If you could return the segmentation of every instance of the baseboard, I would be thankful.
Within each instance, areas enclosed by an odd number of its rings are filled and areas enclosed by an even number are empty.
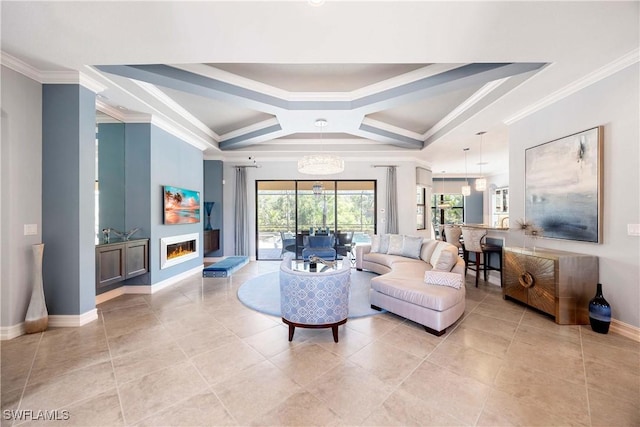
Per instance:
[[[610,326],[610,330],[611,332],[625,337],[633,340],[640,343],[640,328],[633,326],[617,320],[612,318]]]
[[[9,340],[25,334],[24,321],[16,325],[5,327],[0,327],[0,340]]]
[[[109,300],[125,294],[125,292],[124,287],[121,287],[114,289],[96,296],[96,299],[95,304],[98,305]]]
[[[188,277],[197,274],[201,275],[204,267],[202,264],[196,267],[182,273],[176,275],[164,280],[150,286],[137,286],[139,285],[131,286],[123,286],[124,293],[129,294],[151,294],[155,293],[172,285]]]
[[[95,308],[79,315],[48,315],[48,327],[79,327],[87,324],[98,319],[97,310]]]
[[[488,271],[488,280],[485,282],[491,283],[489,284],[495,285],[501,287],[500,278],[499,273],[491,274],[494,272],[492,271]],[[475,276],[476,272],[470,269],[467,271],[467,275],[472,275],[475,279]]]

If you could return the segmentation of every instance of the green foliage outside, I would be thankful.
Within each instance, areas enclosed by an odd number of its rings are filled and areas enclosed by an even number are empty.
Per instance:
[[[374,230],[374,213],[375,199],[373,190],[363,191],[338,191],[337,196],[331,191],[327,191],[322,195],[315,195],[309,191],[302,191],[298,193],[298,205],[297,209],[298,219],[298,230],[307,230],[311,227],[327,227],[331,230],[352,231],[359,231],[372,234]],[[295,190],[270,190],[258,192],[258,207],[257,212],[259,233],[278,232],[295,232],[296,222]],[[338,221],[336,227],[336,201],[337,203],[337,217]]]

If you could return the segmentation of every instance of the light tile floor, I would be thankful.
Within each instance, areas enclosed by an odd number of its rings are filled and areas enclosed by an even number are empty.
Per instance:
[[[143,426],[174,425],[190,426],[211,425],[580,425],[607,426],[640,425],[640,344],[614,334],[594,334],[588,326],[558,326],[548,317],[502,298],[500,289],[483,281],[477,290],[468,279],[465,316],[440,338],[426,333],[420,326],[389,313],[350,321],[339,329],[340,342],[334,344],[330,330],[296,330],[293,343],[287,342],[287,329],[278,318],[262,315],[243,306],[236,298],[237,287],[248,279],[278,268],[278,262],[252,262],[234,275],[232,281],[192,277],[154,295],[125,295],[99,305],[99,320],[80,328],[60,328],[1,342],[2,426],[14,425]],[[14,421],[9,419],[12,410],[68,410],[69,421]]]

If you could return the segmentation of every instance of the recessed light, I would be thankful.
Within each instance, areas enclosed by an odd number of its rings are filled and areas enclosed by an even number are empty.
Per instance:
[[[321,6],[324,4],[325,0],[308,0],[308,3],[311,5],[316,7]]]
[[[119,105],[116,107],[121,110],[127,110],[127,108]]]

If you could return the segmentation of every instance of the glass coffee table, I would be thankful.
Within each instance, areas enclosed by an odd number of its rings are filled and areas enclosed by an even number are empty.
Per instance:
[[[291,260],[291,269],[296,271],[305,272],[309,272],[313,273],[317,272],[336,271],[342,267],[343,260],[338,260],[332,261],[334,266],[328,266],[321,263],[314,264],[308,261],[302,260]]]

